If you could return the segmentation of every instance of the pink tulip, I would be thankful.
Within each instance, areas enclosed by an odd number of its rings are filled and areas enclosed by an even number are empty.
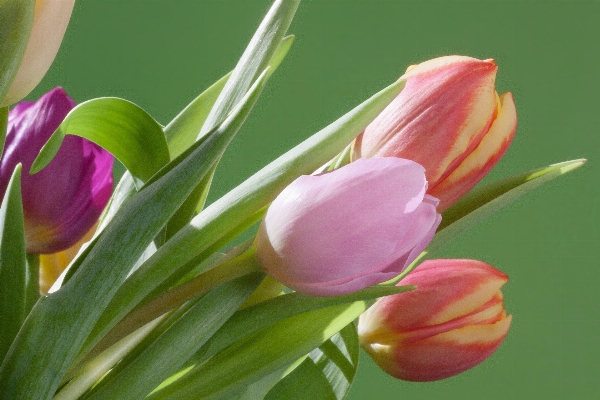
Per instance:
[[[439,211],[443,211],[459,199],[478,183],[491,169],[506,151],[515,133],[517,122],[516,112],[511,92],[498,97],[494,84],[497,68],[493,60],[481,60],[460,56],[446,56],[427,61],[409,69],[404,76],[407,80],[405,88],[389,106],[376,118],[354,142],[353,159],[364,157],[399,157],[413,160],[424,166],[429,184],[428,194],[440,199]]]
[[[359,318],[358,331],[361,345],[380,367],[389,374],[400,379],[411,381],[432,381],[450,377],[474,367],[490,356],[499,346],[507,334],[512,316],[507,316],[502,303],[503,296],[499,288],[509,280],[506,275],[481,261],[444,259],[427,261],[419,266],[397,285],[417,285],[413,291],[386,297],[379,300]]]
[[[442,218],[436,211],[437,199],[425,194],[427,186],[423,167],[413,161],[394,158],[375,158],[359,160],[335,171],[315,176],[301,176],[279,194],[271,205],[260,227],[256,241],[257,255],[265,271],[290,288],[306,294],[324,296],[347,294],[395,277],[423,251],[432,238]]]
[[[33,24],[23,58],[15,77],[4,100],[0,100],[2,107],[13,104],[22,99],[34,89],[47,72],[55,58],[67,28],[75,0],[36,0]]]
[[[22,102],[9,111],[7,134],[4,152],[0,161],[0,197],[4,195],[8,182],[17,163],[23,163],[23,170],[21,186],[25,224],[26,248],[29,253],[53,253],[69,248],[81,239],[96,222],[111,196],[113,181],[112,174],[113,156],[95,144],[83,138],[69,135],[65,138],[57,155],[46,168],[33,176],[28,173],[32,163],[45,143],[75,104],[61,88],[56,88],[43,96],[36,103]]]

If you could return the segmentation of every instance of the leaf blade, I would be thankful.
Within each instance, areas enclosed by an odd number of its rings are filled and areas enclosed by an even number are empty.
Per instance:
[[[38,172],[49,163],[58,151],[64,137],[68,134],[80,136],[94,142],[113,154],[131,173],[140,182],[145,182],[161,168],[170,161],[169,151],[162,127],[149,115],[145,111],[135,104],[123,99],[106,97],[89,100],[76,106],[67,116],[42,149],[30,168],[32,173]]]
[[[25,238],[21,190],[21,164],[18,164],[13,173],[7,187],[0,209],[0,322],[0,360],[5,357],[25,318],[27,310],[28,280],[29,273],[25,250]]]
[[[503,179],[472,191],[443,213],[441,226],[426,250],[429,256],[439,250],[472,226],[509,204],[528,192],[554,179],[580,167],[586,162],[583,158],[551,165]]]

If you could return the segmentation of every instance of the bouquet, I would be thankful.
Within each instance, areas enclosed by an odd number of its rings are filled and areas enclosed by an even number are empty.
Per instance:
[[[495,92],[496,62],[464,56],[442,56],[408,67],[405,73],[211,203],[206,202],[217,166],[295,41],[287,32],[300,1],[275,0],[233,70],[207,88],[165,126],[138,105],[122,98],[100,97],[77,104],[59,87],[33,102],[21,101],[43,77],[59,48],[75,1],[10,1],[0,7],[3,19],[0,99],[4,149],[0,165],[0,309],[2,323],[0,335],[0,392],[6,399],[214,399],[345,398],[358,368],[358,351],[361,346],[384,371],[399,379],[423,382],[445,379],[474,367],[491,355],[508,335],[512,316],[503,307],[502,287],[509,277],[483,260],[437,258],[436,254],[456,237],[527,192],[583,165],[583,159],[553,164],[476,187],[506,152],[517,130],[517,109],[512,94]],[[115,185],[112,173],[115,158],[127,169]]]

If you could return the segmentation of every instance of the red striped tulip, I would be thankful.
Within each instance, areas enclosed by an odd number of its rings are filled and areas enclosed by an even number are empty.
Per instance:
[[[36,0],[33,25],[21,64],[5,98],[2,102],[1,108],[15,103],[22,99],[33,90],[45,75],[55,58],[65,33],[71,15],[75,0]]]
[[[509,280],[506,275],[481,261],[444,259],[427,261],[419,266],[397,285],[417,285],[413,291],[386,297],[379,300],[359,318],[358,330],[361,345],[380,367],[389,374],[400,379],[411,381],[432,381],[450,377],[474,367],[490,356],[499,346],[508,332],[512,316],[507,316],[502,303],[503,299],[500,287]]]
[[[469,191],[486,175],[506,151],[515,133],[517,120],[512,94],[508,93],[498,96],[495,90],[495,79],[497,67],[492,60],[481,60],[460,56],[446,56],[427,61],[409,69],[405,75],[406,86],[393,102],[377,117],[354,142],[353,159],[364,157],[399,157],[413,160],[424,166],[429,184],[428,193],[440,199],[439,211],[443,211]]]
[[[113,156],[95,144],[80,137],[69,135],[65,138],[58,153],[48,166],[35,175],[29,175],[30,166],[42,147],[75,104],[61,88],[55,88],[34,103],[26,102],[19,103],[9,112],[7,134],[4,152],[0,161],[0,196],[3,196],[10,177],[16,165],[22,162],[24,171],[21,184],[26,238],[26,248],[29,253],[53,253],[69,248],[81,239],[96,222],[111,196],[113,181],[112,174]]]
[[[437,199],[425,194],[427,185],[423,167],[413,161],[394,158],[376,158],[359,160],[335,171],[315,176],[302,176],[284,189],[271,205],[260,227],[256,240],[257,256],[266,272],[290,288],[309,295],[327,296],[346,294],[393,278],[408,266],[429,244],[442,217],[436,212]]]

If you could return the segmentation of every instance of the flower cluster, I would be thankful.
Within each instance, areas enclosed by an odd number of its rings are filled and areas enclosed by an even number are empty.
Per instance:
[[[497,95],[493,86],[497,67],[492,60],[479,60],[467,57],[451,56],[434,59],[410,68],[405,75],[406,88],[365,130],[353,143],[353,162],[337,170],[313,176],[302,176],[281,192],[271,205],[260,227],[256,240],[258,257],[266,272],[294,290],[313,295],[326,296],[345,294],[394,278],[413,262],[429,244],[441,220],[440,213],[474,187],[500,158],[510,144],[516,128],[516,114],[511,94]],[[507,332],[510,322],[501,305],[501,295],[496,293],[499,286],[507,280],[506,276],[478,261],[428,261],[401,283],[418,286],[414,292],[383,298],[361,318],[359,328],[362,345],[384,370],[398,378],[421,381],[441,379],[457,374],[480,363],[497,348]]]
[[[504,155],[516,132],[517,116],[511,93],[496,93],[496,62],[461,56],[438,57],[409,68],[403,76],[205,207],[216,167],[294,39],[286,34],[299,0],[276,0],[231,74],[216,82],[164,126],[138,105],[123,99],[104,97],[76,105],[60,86],[33,102],[21,101],[40,81],[58,51],[75,0],[9,1],[0,11],[10,34],[0,36],[7,54],[0,66],[0,133],[2,153],[0,160],[0,393],[7,398],[158,398],[162,399],[276,397],[294,387],[290,381],[317,377],[319,389],[310,388],[300,397],[319,398],[324,384],[332,397],[343,398],[350,387],[360,345],[385,372],[399,379],[423,382],[448,378],[482,363],[503,343],[513,318],[505,311],[501,289],[509,277],[482,261],[463,259],[430,259],[438,250],[481,216],[503,206],[534,186],[582,165],[585,159],[561,163],[478,188],[465,197]],[[128,170],[113,191],[113,153]],[[233,243],[260,221],[256,236],[223,253],[218,250]]]

